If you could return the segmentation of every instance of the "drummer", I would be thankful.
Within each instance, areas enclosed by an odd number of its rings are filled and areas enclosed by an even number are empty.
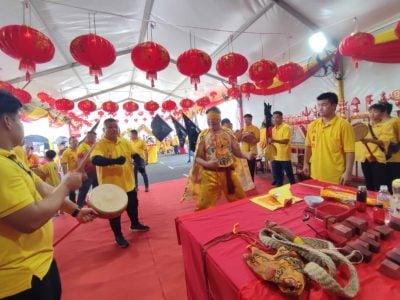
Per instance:
[[[346,120],[336,115],[336,110],[338,102],[338,96],[334,93],[328,92],[322,94],[317,97],[317,105],[320,118],[309,124],[306,137],[305,146],[305,152],[303,172],[306,176],[310,176],[314,179],[335,184],[346,184],[351,180],[352,168],[353,170],[355,144],[353,128]]]
[[[292,135],[291,128],[287,124],[283,122],[283,113],[280,111],[273,112],[272,121],[274,125],[272,129],[272,134],[271,143],[275,146],[276,150],[276,155],[272,162],[272,170],[273,182],[278,186],[283,185],[284,176],[284,172],[285,172],[290,184],[295,184],[295,178],[293,172],[291,160],[291,147],[290,143]]]
[[[118,123],[114,118],[109,118],[104,121],[103,131],[105,135],[97,143],[91,155],[92,163],[96,166],[97,176],[99,184],[114,184],[122,188],[128,194],[128,201],[127,212],[131,222],[130,231],[149,231],[149,226],[140,224],[138,214],[138,201],[132,165],[131,163],[132,157],[135,153],[128,141],[120,137]],[[129,243],[123,236],[121,228],[121,216],[109,220],[111,228],[115,236],[115,240],[119,247],[124,248],[128,247]]]

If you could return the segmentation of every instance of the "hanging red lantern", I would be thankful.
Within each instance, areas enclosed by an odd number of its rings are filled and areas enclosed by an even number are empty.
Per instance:
[[[98,111],[98,114],[100,117],[104,116],[105,112],[104,114],[104,111],[100,111],[102,110]]]
[[[250,66],[249,71],[249,78],[255,82],[262,81],[268,81],[273,79],[277,73],[277,68],[278,70],[276,63],[268,60],[262,59],[258,61],[257,61]]]
[[[0,48],[3,52],[11,57],[20,60],[19,70],[26,72],[26,81],[30,81],[30,74],[35,73],[36,69],[36,64],[41,63],[45,63],[49,61],[53,58],[55,50],[54,46],[49,38],[41,32],[31,27],[24,25],[10,25],[0,28]]]
[[[255,90],[255,85],[253,83],[247,82],[240,85],[240,90],[243,95],[248,99],[249,99],[251,92],[252,94]]]
[[[102,76],[102,68],[106,67],[110,65],[115,61],[116,57],[116,53],[113,45],[106,39],[100,36],[91,33],[91,34],[82,35],[75,38],[70,44],[70,52],[74,59],[79,63],[88,67],[89,67],[90,75],[95,75],[95,83],[98,84],[99,82],[98,76]]]
[[[134,65],[139,69],[146,72],[146,79],[151,80],[151,86],[154,87],[154,80],[157,80],[157,72],[161,71],[167,67],[170,61],[170,57],[168,51],[162,46],[154,42],[148,41],[149,42],[144,42],[137,45],[132,49],[131,55],[131,59]]]
[[[162,103],[162,107],[165,113],[165,111],[171,111],[175,109],[176,109],[177,106],[175,102],[169,99],[167,100]]]
[[[248,62],[246,58],[242,55],[237,53],[232,52],[222,56],[217,62],[216,69],[219,75],[224,77],[228,77],[229,83],[233,86],[237,84],[237,77],[243,75],[247,70],[248,66]]]
[[[14,89],[13,95],[24,105],[30,102],[31,102],[32,97],[31,96],[28,92],[22,89]]]
[[[196,49],[189,49],[180,55],[177,60],[177,67],[179,72],[185,75],[190,77],[191,84],[194,84],[196,90],[197,90],[197,86],[200,82],[200,76],[206,73],[210,70],[212,64],[211,59],[209,55],[203,51]]]
[[[138,110],[139,109],[139,105],[136,102],[132,101],[128,101],[124,103],[122,107],[123,107],[123,108],[129,116],[133,114],[132,113]]]
[[[142,111],[138,111],[138,115],[141,116],[145,113]]]
[[[239,98],[241,94],[239,88],[234,87],[227,89],[227,94],[229,98],[239,99],[237,98]]]
[[[365,54],[368,49],[374,45],[375,39],[373,35],[369,33],[361,32],[357,32],[350,35],[344,38],[341,42],[339,46],[339,52],[344,56],[348,56],[352,57],[352,60],[356,68],[358,68],[359,57]]]
[[[273,78],[272,78],[268,80],[266,80],[256,81],[255,83],[256,87],[263,89],[267,89],[268,87],[272,85],[273,81]]]
[[[97,109],[97,107],[95,103],[93,101],[86,99],[87,100],[83,100],[78,103],[78,108],[82,111],[85,116],[89,116],[89,114]]]
[[[102,105],[102,109],[106,112],[112,115],[113,115],[118,111],[119,107],[119,105],[117,103],[110,100],[105,102]]]
[[[280,66],[279,65],[277,77],[282,82],[283,82],[288,85],[289,89],[289,94],[291,91],[291,87],[293,86],[293,82],[301,78],[304,74],[304,70],[302,66],[296,63],[293,62],[289,62]]]
[[[40,91],[37,95],[38,99],[39,97],[40,102],[44,103],[48,103],[47,102],[50,97],[47,93],[41,92]]]
[[[210,104],[211,101],[209,97],[207,96],[200,98],[197,100],[196,101],[197,106],[198,106],[204,109],[208,104]]]
[[[134,118],[134,122],[137,122],[139,120],[136,118]]]
[[[13,92],[15,88],[10,84],[6,82],[2,81],[0,81],[0,91],[1,89],[6,91],[12,94],[13,94]]]
[[[180,106],[186,111],[193,107],[195,104],[196,103],[192,100],[188,98],[185,98],[180,101]]]
[[[148,120],[147,119],[145,116],[143,119],[144,122]]]
[[[124,122],[127,124],[129,121],[129,119],[124,119]]]
[[[396,36],[400,39],[400,21],[398,23],[397,21],[396,29],[395,27],[395,32]]]
[[[71,110],[74,109],[74,102],[70,100],[65,98],[62,98],[55,101],[55,108],[59,111],[63,113],[66,113]]]
[[[152,100],[149,101],[144,104],[144,109],[148,111],[149,111],[150,115],[154,115],[155,111],[157,111],[159,108],[159,104],[156,102]]]

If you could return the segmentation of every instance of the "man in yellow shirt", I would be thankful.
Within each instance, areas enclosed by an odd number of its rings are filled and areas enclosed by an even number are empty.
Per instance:
[[[258,127],[252,125],[252,118],[253,118],[251,114],[245,114],[244,119],[245,127],[241,130],[241,134],[239,136],[239,142],[241,142],[240,148],[242,152],[250,152],[254,154],[252,159],[248,160],[248,164],[251,176],[254,182],[254,177],[256,166],[256,157],[258,153],[257,145],[260,140],[260,131]]]
[[[128,201],[127,212],[131,222],[130,231],[148,231],[150,227],[140,223],[138,215],[138,200],[136,191],[132,164],[131,165],[132,157],[135,153],[130,143],[119,135],[119,129],[117,121],[113,118],[109,118],[104,121],[103,131],[105,135],[97,142],[91,155],[92,163],[96,166],[97,176],[99,184],[113,184],[118,186],[126,192],[128,197]],[[114,234],[116,242],[119,247],[124,248],[128,247],[129,243],[123,236],[121,228],[121,216],[109,220],[111,228]]]
[[[319,113],[321,117],[308,125],[305,146],[305,153],[303,171],[305,175],[321,181],[337,184],[347,184],[351,179],[352,170],[354,161],[354,153],[355,145],[353,128],[347,121],[337,116],[335,111],[338,103],[338,96],[334,93],[329,92],[321,94],[317,98],[317,105]]]
[[[228,118],[225,118],[221,120],[221,126],[226,129],[232,133],[233,133],[233,126],[231,122]]]
[[[12,149],[16,146],[21,145],[24,135],[24,129],[19,117],[19,110],[23,105],[12,95],[0,89],[0,200],[0,298],[15,299],[30,299],[53,300],[61,298],[61,285],[57,265],[54,259],[52,219],[59,209],[71,214],[81,222],[91,221],[95,217],[93,209],[87,208],[79,210],[77,205],[65,199],[70,190],[78,188],[81,183],[81,173],[72,172],[65,176],[60,185],[55,188],[44,182],[21,162],[20,162]]]
[[[137,130],[131,130],[131,144],[135,153],[133,157],[134,164],[134,168],[135,184],[137,191],[138,189],[138,171],[142,175],[145,187],[145,192],[149,192],[149,184],[148,177],[146,171],[146,166],[148,163],[148,152],[146,143],[141,139],[138,136]]]
[[[357,149],[362,151],[362,156],[361,165],[364,176],[367,189],[373,191],[379,191],[381,185],[387,185],[388,181],[388,177],[386,165],[386,150],[392,135],[390,133],[386,128],[385,124],[382,120],[382,118],[386,108],[382,103],[375,103],[369,107],[369,118],[370,122],[365,124],[369,127],[368,135],[358,143],[364,143],[363,147],[357,147]],[[360,155],[357,152],[357,159]]]
[[[77,167],[78,163],[77,162],[77,152],[78,142],[76,137],[72,136],[69,139],[69,146],[63,153],[61,159],[61,163],[63,174],[66,175],[68,171],[69,172],[70,172],[74,171]],[[71,201],[75,203],[76,201],[76,195],[75,191],[71,191],[69,195],[70,202]]]
[[[397,117],[391,117],[391,114],[393,106],[390,102],[386,102],[382,104],[385,106],[385,111],[383,115],[383,121],[386,127],[384,131],[392,134],[389,146],[388,153],[391,153],[390,157],[387,157],[387,161],[386,164],[389,171],[388,185],[391,192],[391,184],[394,179],[400,178],[400,119]]]
[[[77,203],[79,207],[83,207],[86,202],[86,198],[87,194],[91,187],[94,188],[99,185],[98,184],[96,171],[96,167],[92,163],[90,159],[87,155],[96,142],[97,133],[93,131],[89,131],[86,135],[85,140],[78,146],[77,151],[77,156],[79,163],[86,158],[86,160],[84,168],[87,178],[83,181],[82,185],[79,190],[77,199]]]
[[[279,186],[283,185],[284,176],[284,172],[285,172],[290,184],[295,184],[295,178],[293,172],[291,160],[291,148],[290,143],[292,135],[291,129],[288,125],[283,122],[283,114],[279,111],[273,112],[272,121],[274,125],[272,129],[272,135],[271,142],[277,148],[277,153],[272,162],[272,170],[273,180],[276,185]]]
[[[45,158],[47,162],[47,163],[40,166],[40,170],[42,171],[45,178],[44,179],[45,182],[54,187],[58,186],[60,183],[60,175],[58,172],[58,167],[54,160],[56,156],[56,152],[53,150],[47,150],[45,154]]]

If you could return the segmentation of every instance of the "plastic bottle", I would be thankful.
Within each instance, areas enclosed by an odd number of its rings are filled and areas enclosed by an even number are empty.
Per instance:
[[[383,207],[385,211],[385,223],[388,224],[390,220],[390,206],[391,196],[388,190],[388,189],[387,185],[382,185],[381,184],[380,189],[377,195],[377,204],[382,204]]]
[[[358,189],[356,196],[356,207],[357,211],[361,212],[365,212],[367,203],[366,204],[367,194],[366,186],[359,186]]]
[[[374,206],[373,211],[373,219],[376,224],[383,225],[385,224],[385,216],[386,214],[382,203],[378,203]]]
[[[393,179],[392,186],[393,194],[390,206],[390,210],[391,214],[394,218],[400,218],[400,179],[395,179],[394,181]]]

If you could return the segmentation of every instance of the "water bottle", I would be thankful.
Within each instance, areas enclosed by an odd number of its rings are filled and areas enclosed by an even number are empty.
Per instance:
[[[400,217],[400,179],[395,179],[394,181],[393,179],[392,186],[393,194],[390,206],[390,211],[392,216],[395,218],[399,219]]]
[[[390,206],[391,196],[388,190],[388,189],[387,185],[381,185],[380,188],[379,192],[378,192],[376,200],[377,200],[376,204],[382,204],[383,207],[385,211],[385,224],[388,224],[390,220]]]

